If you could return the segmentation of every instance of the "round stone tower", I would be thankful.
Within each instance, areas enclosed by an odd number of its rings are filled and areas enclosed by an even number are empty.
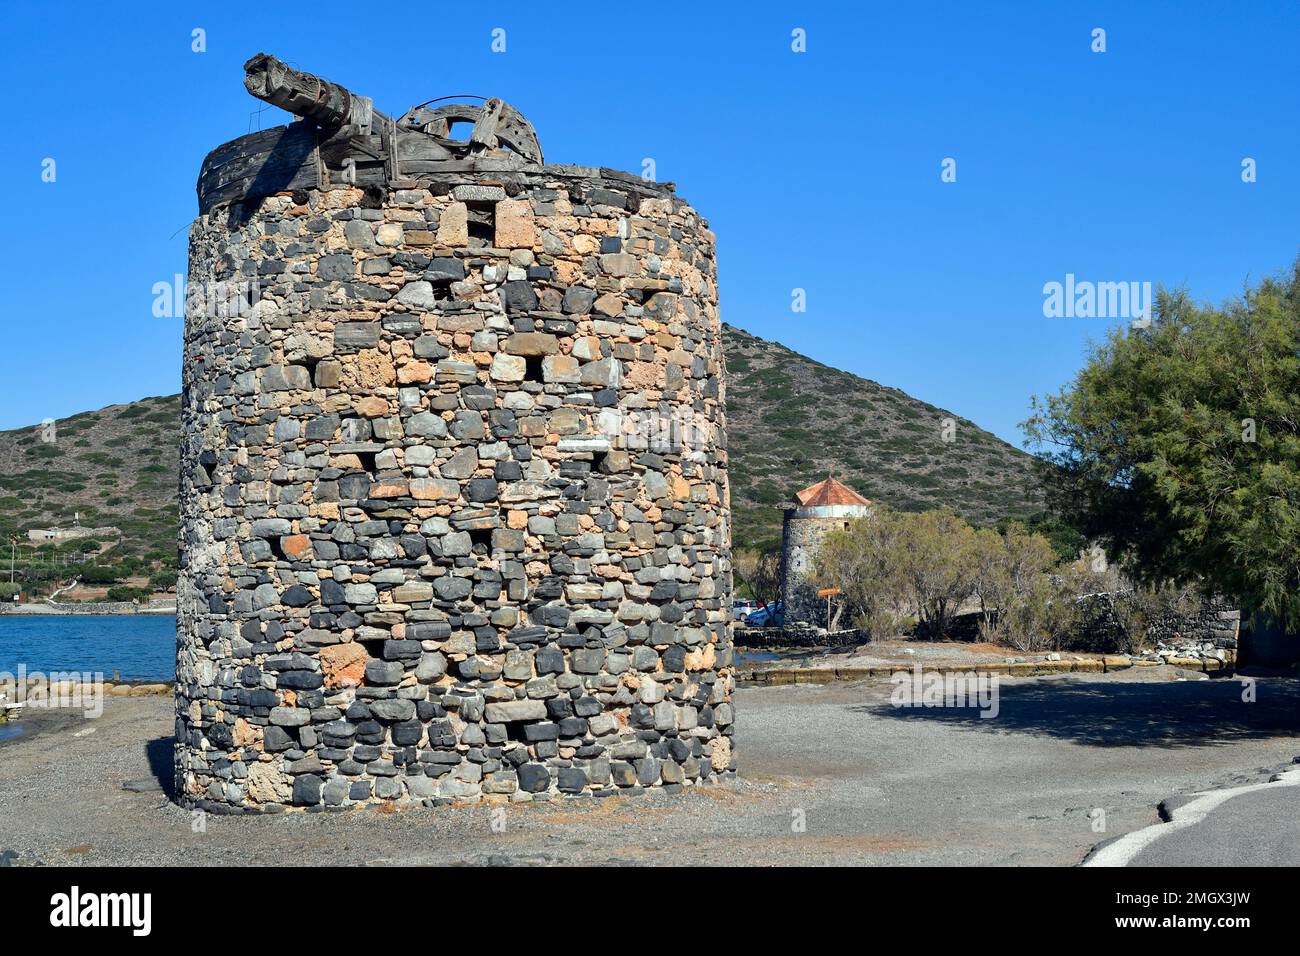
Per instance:
[[[250,93],[301,115],[301,121],[234,140],[207,156],[199,182],[199,216],[192,228],[184,356],[176,748],[177,789],[183,803],[223,812],[481,799],[517,801],[699,784],[733,773],[730,535],[720,329],[712,232],[670,186],[599,168],[545,165],[532,127],[508,104],[418,106],[394,121],[348,90],[260,55],[246,65]],[[449,138],[454,123],[474,124],[468,141]]]
[[[851,520],[871,515],[871,502],[840,482],[830,477],[795,494],[795,503],[785,508],[783,522],[781,597],[785,610],[785,624],[803,623],[827,626],[825,601],[816,596],[816,589],[812,579],[815,558],[825,538],[831,531],[847,528]]]

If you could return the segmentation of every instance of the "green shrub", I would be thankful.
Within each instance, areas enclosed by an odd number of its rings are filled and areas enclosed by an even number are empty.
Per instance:
[[[113,566],[86,565],[81,568],[79,575],[83,583],[90,584],[116,584],[125,575],[121,569]]]
[[[149,581],[150,587],[154,590],[171,590],[176,586],[177,578],[177,574],[175,569],[158,571],[149,577]]]

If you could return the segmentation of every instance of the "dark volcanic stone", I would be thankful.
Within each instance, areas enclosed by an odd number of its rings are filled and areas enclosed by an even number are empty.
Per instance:
[[[304,774],[295,778],[293,785],[293,792],[292,799],[294,804],[299,806],[314,805],[320,802],[323,782],[321,778],[314,774]]]
[[[281,602],[288,607],[304,607],[314,603],[316,599],[307,588],[301,585],[294,585],[285,591],[281,597]]]
[[[586,789],[588,782],[586,771],[576,768],[560,768],[557,774],[557,783],[559,791],[567,793],[580,793]]]
[[[532,793],[542,792],[548,789],[550,784],[550,772],[544,765],[535,763],[525,763],[517,768],[518,784],[521,790]]]

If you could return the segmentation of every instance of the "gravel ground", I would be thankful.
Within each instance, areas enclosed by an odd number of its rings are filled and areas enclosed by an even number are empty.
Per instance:
[[[656,864],[1076,864],[1100,840],[1156,822],[1156,804],[1172,794],[1263,779],[1300,753],[1300,685],[1289,679],[1259,679],[1258,703],[1242,704],[1237,681],[1180,679],[1190,675],[1163,666],[1111,674],[1001,680],[1000,716],[986,721],[968,709],[893,709],[888,682],[741,688],[736,697],[741,781],[677,794],[509,806],[503,833],[493,832],[491,807],[206,819],[206,832],[194,832],[193,818],[158,789],[158,776],[169,777],[172,704],[167,697],[109,699],[100,719],[36,710],[24,716],[24,735],[0,744],[0,858],[19,864],[184,865],[265,864]],[[1094,832],[1093,808],[1105,810],[1105,832]]]

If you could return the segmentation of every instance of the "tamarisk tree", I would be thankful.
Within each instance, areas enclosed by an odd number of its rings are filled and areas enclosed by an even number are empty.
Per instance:
[[[1095,348],[1074,380],[1057,394],[1034,400],[1033,415],[1023,424],[1028,446],[1039,453],[1050,504],[1086,536],[1103,544],[1130,577],[1149,583],[1192,580],[1291,626],[1300,625],[1300,262],[1286,278],[1265,280],[1219,308],[1195,305],[1184,292],[1160,292],[1149,327],[1115,330]]]

